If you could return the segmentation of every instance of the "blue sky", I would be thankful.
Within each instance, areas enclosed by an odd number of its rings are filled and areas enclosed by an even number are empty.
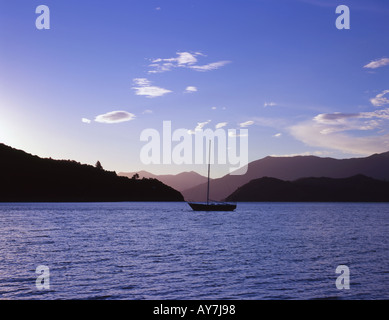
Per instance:
[[[242,127],[249,129],[249,161],[272,155],[309,154],[339,158],[358,157],[389,150],[389,43],[387,39],[389,28],[389,3],[385,0],[323,1],[313,0],[184,0],[44,1],[0,0],[0,142],[43,157],[66,159],[92,164],[99,160],[107,170],[134,171],[145,170],[156,173],[176,173],[192,169],[205,175],[207,167],[199,165],[144,165],[138,157],[144,144],[139,138],[143,129],[152,128],[162,131],[162,121],[171,121],[174,129],[185,128],[193,131],[201,122],[205,128],[238,129]],[[351,30],[337,30],[335,8],[341,4],[348,5],[351,12]],[[37,30],[35,8],[42,3],[50,7],[50,30]],[[228,173],[215,167],[215,177]]]

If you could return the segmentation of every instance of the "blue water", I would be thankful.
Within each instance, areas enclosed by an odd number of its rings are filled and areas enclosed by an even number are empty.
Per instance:
[[[236,212],[199,213],[191,211],[187,203],[107,203],[47,204],[0,204],[0,299],[237,299],[241,300],[262,299],[389,299],[389,204],[281,203],[240,203]],[[347,265],[350,271],[350,290],[338,290],[335,283],[338,276],[335,272],[338,265]],[[36,267],[43,264],[49,268],[50,289],[41,291],[36,288]]]

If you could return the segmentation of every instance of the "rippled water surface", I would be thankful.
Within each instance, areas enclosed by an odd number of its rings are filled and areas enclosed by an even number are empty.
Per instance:
[[[389,299],[389,204],[240,203],[236,212],[199,213],[191,211],[187,203],[102,203],[60,204],[0,204],[0,299],[245,299]],[[36,288],[36,268],[40,265],[48,266],[50,271],[50,289],[41,291]],[[335,283],[338,276],[335,272],[338,265],[347,265],[350,271],[350,290],[338,290]]]

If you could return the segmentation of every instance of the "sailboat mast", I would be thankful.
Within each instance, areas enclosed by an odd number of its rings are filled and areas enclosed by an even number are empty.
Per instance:
[[[211,154],[211,139],[209,142],[209,154],[208,171],[208,177],[207,194],[207,206],[209,203],[209,195],[210,179],[210,170]]]

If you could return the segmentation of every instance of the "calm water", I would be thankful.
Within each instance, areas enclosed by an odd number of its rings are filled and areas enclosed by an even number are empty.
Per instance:
[[[198,213],[191,211],[186,203],[87,203],[83,204],[0,204],[0,299],[246,299],[315,299],[319,298],[356,299],[389,299],[389,204],[277,204],[271,203],[239,204],[236,213]],[[39,291],[34,284],[38,275],[34,272],[39,264],[50,267],[50,290]],[[350,270],[350,290],[337,290],[335,283],[338,276],[335,272],[337,265],[347,265]]]

